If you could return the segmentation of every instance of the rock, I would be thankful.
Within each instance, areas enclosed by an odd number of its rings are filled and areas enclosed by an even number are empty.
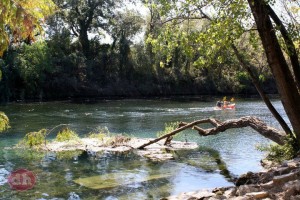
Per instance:
[[[299,171],[293,173],[291,173],[284,175],[279,176],[275,176],[273,179],[274,184],[283,184],[283,183],[297,179],[299,176]]]
[[[211,192],[207,191],[200,191],[196,193],[191,196],[191,198],[200,199],[208,198],[216,196],[215,195],[215,194]],[[191,199],[189,198],[188,198],[189,200]]]
[[[289,161],[288,160],[287,165],[289,168],[294,168],[292,169],[298,168],[300,164],[299,161],[295,160],[291,160],[293,161]]]
[[[275,176],[281,175],[285,174],[290,173],[291,169],[292,168],[286,167],[280,167],[277,169],[276,170],[274,173]]]
[[[232,198],[230,199],[239,200],[253,200],[249,197],[245,196],[239,196],[237,197]]]
[[[260,199],[267,198],[269,195],[269,193],[264,191],[260,192],[257,192],[247,193],[246,196],[256,199]]]
[[[283,195],[285,199],[291,199],[292,196],[295,196],[299,194],[300,190],[300,180],[295,180],[297,181],[291,181],[287,183],[285,183],[282,189],[283,189],[284,193],[284,195]]]
[[[180,193],[180,194],[176,196],[172,196],[160,199],[163,200],[188,200],[209,199],[214,198],[216,195],[209,190],[200,190],[198,191],[190,192],[186,192]]]
[[[270,169],[270,168],[275,166],[276,164],[273,162],[266,159],[264,159],[260,161],[261,165],[266,169]]]
[[[239,177],[236,181],[235,185],[238,186],[247,184],[251,184],[252,182],[252,180],[251,180],[253,177],[253,172],[249,172],[246,174],[244,174]]]
[[[268,172],[257,173],[249,172],[246,174],[241,175],[236,181],[235,184],[237,186],[249,184],[265,183],[270,181],[274,177],[273,172],[267,173]]]
[[[290,200],[300,200],[300,195],[298,195],[290,197]]]
[[[270,189],[274,187],[274,185],[273,181],[270,181],[270,182],[262,184],[260,186],[265,189]]]
[[[239,196],[242,196],[247,194],[248,193],[259,192],[259,188],[258,188],[253,185],[241,185],[240,187],[239,185],[237,192],[235,193]]]
[[[235,188],[231,188],[227,190],[226,190],[223,195],[227,198],[231,198],[230,197],[236,196],[237,189]]]

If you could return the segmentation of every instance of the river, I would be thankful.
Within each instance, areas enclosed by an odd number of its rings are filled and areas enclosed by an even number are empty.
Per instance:
[[[91,156],[60,155],[53,153],[40,154],[32,151],[14,150],[9,148],[17,143],[26,133],[44,128],[52,128],[60,124],[67,124],[81,136],[83,136],[100,127],[107,127],[112,134],[124,134],[136,137],[150,138],[155,137],[157,132],[163,130],[165,123],[180,121],[191,122],[198,119],[212,117],[223,120],[252,115],[257,116],[272,126],[280,128],[262,101],[250,99],[239,99],[236,106],[236,110],[220,111],[213,111],[214,101],[205,102],[193,100],[189,101],[171,100],[105,100],[93,103],[50,102],[42,103],[14,103],[0,106],[0,110],[5,112],[10,119],[11,127],[8,132],[0,134],[0,199],[105,199],[109,200],[116,199],[158,199],[162,197],[203,188],[210,188],[233,185],[229,178],[251,171],[261,171],[260,160],[264,157],[264,153],[257,150],[255,145],[262,144],[267,144],[269,141],[249,128],[233,129],[214,136],[201,137],[194,131],[186,131],[176,139],[197,142],[201,148],[196,150],[176,152],[176,160],[162,162],[155,162],[139,157],[132,153],[124,154],[110,154],[105,152]],[[33,189],[21,192],[11,190],[7,182],[7,178],[10,173],[18,168],[25,168],[33,172],[36,176],[37,182]],[[274,100],[273,103],[280,113],[284,112],[279,100]],[[222,161],[226,170],[220,168],[216,161],[216,157]],[[80,185],[76,183],[78,179],[85,179],[87,184]],[[97,189],[93,189],[92,184],[97,185]],[[53,133],[50,137],[56,137]]]

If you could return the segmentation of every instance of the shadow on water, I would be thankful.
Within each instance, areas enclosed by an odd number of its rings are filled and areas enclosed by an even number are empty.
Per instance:
[[[231,173],[228,169],[225,162],[222,159],[219,152],[216,150],[211,148],[205,147],[201,146],[203,147],[199,147],[199,149],[195,150],[183,150],[174,152],[175,155],[178,160],[189,165],[197,167],[202,169],[209,173],[214,172],[218,172],[224,176],[227,180],[232,182],[237,176]]]

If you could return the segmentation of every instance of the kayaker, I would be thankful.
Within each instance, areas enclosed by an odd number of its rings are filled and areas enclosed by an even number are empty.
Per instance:
[[[221,101],[217,101],[217,102],[216,106],[220,108],[222,108],[223,104],[223,102]]]

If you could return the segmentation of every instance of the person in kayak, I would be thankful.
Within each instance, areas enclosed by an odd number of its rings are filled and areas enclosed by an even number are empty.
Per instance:
[[[216,105],[218,108],[222,108],[223,106],[223,102],[221,101],[217,101],[217,104]]]

